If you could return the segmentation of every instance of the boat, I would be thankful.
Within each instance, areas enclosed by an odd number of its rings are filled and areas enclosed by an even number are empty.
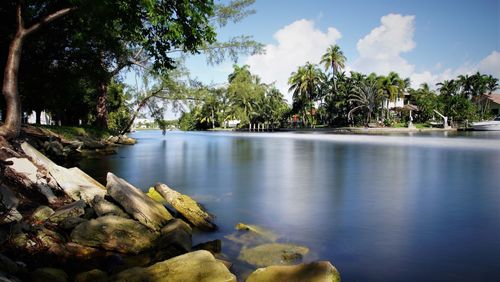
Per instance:
[[[490,121],[476,122],[472,124],[472,128],[475,130],[484,131],[500,131],[500,115],[493,120]]]

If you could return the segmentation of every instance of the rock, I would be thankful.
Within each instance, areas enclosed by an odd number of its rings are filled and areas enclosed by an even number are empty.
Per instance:
[[[6,209],[17,208],[19,203],[19,200],[11,190],[11,189],[4,185],[0,185],[0,207]]]
[[[328,261],[320,261],[311,263],[289,266],[271,266],[264,268],[260,268],[255,271],[247,278],[246,282],[289,281],[327,282],[341,282],[340,275],[336,268]]]
[[[176,257],[144,268],[138,267],[132,268],[119,273],[110,279],[114,281],[178,281],[236,281],[236,277],[220,262],[215,259],[212,254],[206,251],[197,251],[181,255]]]
[[[72,217],[79,217],[83,215],[84,215],[85,211],[86,203],[82,200],[68,204],[56,210],[49,218],[50,221],[55,222],[60,222],[67,218]]]
[[[137,143],[136,139],[128,137],[125,135],[120,135],[119,137],[118,135],[118,140],[114,143],[125,145],[133,145]]]
[[[75,200],[83,200],[87,203],[90,203],[96,195],[104,197],[106,193],[104,186],[99,183],[83,172],[80,169],[76,168],[67,169],[63,167],[58,166],[49,171],[49,172],[66,194]]]
[[[31,218],[35,221],[43,221],[47,220],[50,216],[54,214],[54,212],[50,207],[46,206],[40,206],[34,210],[31,216]]]
[[[97,195],[98,196],[95,196],[91,203],[92,206],[97,216],[113,215],[125,218],[130,218],[130,216],[121,209],[121,208],[114,204],[106,200],[102,197]]]
[[[216,225],[212,222],[213,220],[213,216],[209,215],[199,204],[190,197],[182,194],[170,188],[166,184],[157,183],[155,186],[155,190],[172,206],[180,213],[191,223],[195,226],[203,230],[207,230],[211,231],[216,229]]]
[[[65,152],[63,145],[58,141],[45,141],[43,145],[44,152],[52,159],[56,160],[63,160],[65,159],[67,155]]]
[[[107,140],[109,143],[117,143],[119,139],[119,137],[117,136],[109,136]]]
[[[217,254],[221,253],[222,247],[222,241],[218,239],[210,241],[202,243],[201,243],[193,247],[193,250],[206,250],[212,253],[213,254]]]
[[[83,218],[77,217],[68,217],[59,222],[59,227],[66,230],[71,230],[73,229],[80,224],[89,220]]]
[[[92,220],[83,223],[77,226],[71,233],[71,241],[78,244],[91,247],[96,247],[108,250],[124,253],[129,253],[136,254],[142,251],[149,249],[153,246],[158,235],[151,232],[148,228],[136,221],[120,217],[108,215]]]
[[[37,282],[64,282],[68,281],[68,276],[64,271],[60,269],[50,268],[39,268],[34,271],[31,276],[32,281]]]
[[[256,247],[250,248],[245,247],[241,249],[238,259],[245,262],[255,266],[284,265],[296,263],[298,258],[302,259],[302,257],[308,253],[309,249],[305,247],[289,244],[269,243],[271,244],[266,244],[260,245]]]
[[[13,208],[0,212],[0,224],[7,224],[9,223],[21,221],[23,217],[22,216],[17,209]]]
[[[87,282],[102,281],[106,281],[108,277],[107,273],[101,270],[97,269],[94,269],[89,271],[77,274],[75,277],[74,281],[77,282]]]
[[[57,200],[57,198],[52,191],[46,179],[38,172],[38,168],[27,158],[10,158],[5,161],[11,161],[14,163],[7,168],[11,170],[23,180],[25,187],[33,187],[37,189],[42,195],[44,195],[49,203],[55,203]]]
[[[183,253],[191,251],[192,243],[192,230],[190,226],[181,219],[173,219],[166,224],[160,231],[160,238],[158,243],[160,248],[164,248],[173,245],[179,248]]]
[[[102,149],[106,147],[107,145],[106,143],[99,140],[95,140],[88,138],[84,138],[82,148],[85,149],[93,149],[91,150],[98,149]]]
[[[259,226],[246,224],[242,223],[238,223],[234,228],[238,231],[236,232],[225,236],[225,238],[234,243],[242,245],[247,247],[250,246],[254,246],[268,243],[272,243],[276,242],[279,237],[271,231]]]
[[[232,263],[229,261],[221,259],[215,259],[218,261],[224,264],[228,270],[230,270],[233,264],[234,263]]]
[[[22,282],[22,280],[12,275],[5,273],[4,273],[0,271],[0,282]]]
[[[146,195],[157,202],[162,203],[160,204],[164,205],[168,204],[164,198],[153,188],[155,187],[150,187]]]
[[[107,183],[108,195],[110,196],[123,207],[126,212],[143,224],[153,230],[157,231],[170,220],[174,218],[171,215],[163,205],[156,202],[147,196],[141,191],[124,180],[111,173],[108,173],[107,178]]]
[[[48,158],[26,142],[23,142],[21,145],[22,150],[24,151],[26,155],[27,155],[37,164],[44,167],[49,171],[56,167],[58,167],[58,165],[53,162]]]

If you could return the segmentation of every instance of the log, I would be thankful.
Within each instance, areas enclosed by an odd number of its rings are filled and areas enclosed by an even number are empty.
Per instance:
[[[213,231],[218,227],[212,222],[214,220],[213,216],[209,214],[195,201],[190,197],[186,195],[180,193],[172,189],[166,185],[161,183],[157,183],[154,188],[158,193],[164,197],[167,202],[181,214],[192,224],[196,227],[204,230]]]

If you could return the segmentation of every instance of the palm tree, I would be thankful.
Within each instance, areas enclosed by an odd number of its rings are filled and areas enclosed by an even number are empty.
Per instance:
[[[442,82],[436,84],[437,87],[438,85],[438,90],[439,90],[441,95],[452,96],[454,96],[458,90],[459,86],[457,82],[457,81],[453,80],[445,80]]]
[[[377,92],[377,86],[376,81],[365,80],[361,84],[354,87],[354,92],[350,96],[349,101],[354,103],[355,107],[348,112],[348,119],[351,120],[352,118],[352,114],[363,109],[365,113],[365,127],[370,123],[372,114],[376,108]]]
[[[345,66],[346,58],[338,45],[330,45],[327,49],[326,53],[322,56],[320,63],[324,65],[324,67],[325,71],[331,68],[333,76],[332,76],[334,84],[334,90],[336,91],[337,90],[336,83],[336,73],[340,72]]]
[[[313,103],[318,94],[322,76],[322,72],[317,67],[317,66],[307,62],[305,66],[300,66],[297,71],[292,73],[289,79],[289,86],[290,84],[289,92],[293,92],[293,102],[301,106],[304,122],[307,115],[305,109],[308,105],[310,108],[310,114],[312,119],[313,113]]]

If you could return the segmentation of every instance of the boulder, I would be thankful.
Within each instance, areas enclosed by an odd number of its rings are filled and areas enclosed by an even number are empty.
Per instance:
[[[85,246],[102,248],[102,249],[124,253],[129,253],[136,254],[142,251],[149,249],[153,246],[158,235],[151,232],[148,228],[136,221],[116,216],[108,215],[82,223],[73,230],[70,237],[72,242]]]
[[[82,216],[85,212],[86,203],[82,200],[80,200],[66,205],[58,209],[49,217],[49,221],[54,222],[60,222],[66,219],[67,218],[73,218]]]
[[[14,274],[16,274],[20,269],[18,265],[13,261],[9,258],[5,256],[2,254],[0,254],[0,271],[7,273]]]
[[[21,221],[23,217],[22,216],[17,209],[13,208],[12,208],[0,212],[0,225],[3,224],[7,224],[9,223]]]
[[[50,216],[54,214],[54,210],[47,206],[42,206],[44,205],[40,206],[34,210],[31,216],[32,220],[37,221],[43,221],[47,220]]]
[[[155,186],[155,190],[173,207],[181,214],[192,224],[197,227],[203,230],[211,231],[216,229],[216,225],[212,221],[215,219],[209,214],[195,201],[190,197],[186,195],[180,193],[170,188],[166,185],[158,182]]]
[[[77,217],[67,217],[60,221],[58,224],[59,227],[65,230],[71,230],[73,229],[80,224],[89,220],[83,218]]]
[[[108,277],[107,273],[101,270],[97,269],[94,269],[89,271],[77,274],[75,277],[74,281],[77,282],[87,282],[102,281],[106,281]]]
[[[107,178],[107,183],[108,195],[110,196],[123,207],[126,212],[143,224],[151,229],[156,231],[161,229],[169,220],[174,219],[163,205],[153,200],[147,196],[140,190],[127,182],[111,173],[108,173]]]
[[[104,198],[98,195],[96,196],[95,196],[91,203],[92,206],[97,216],[113,215],[125,218],[130,218],[130,216],[121,209],[121,208],[114,204],[108,201]]]
[[[207,251],[197,251],[178,256],[173,258],[153,265],[145,268],[139,267],[132,268],[119,273],[110,279],[114,281],[127,281],[131,282],[136,281],[201,281],[207,282],[212,281],[236,281],[236,277],[228,270],[224,264],[216,260],[212,254]]]
[[[336,268],[328,261],[318,261],[320,262],[315,262],[290,266],[286,266],[282,265],[278,266],[271,266],[264,268],[260,268],[255,271],[247,278],[246,282],[295,281],[320,282],[341,282],[340,275]]]
[[[192,245],[192,230],[190,226],[181,219],[173,219],[166,224],[160,231],[160,238],[158,242],[159,248],[164,248],[173,245],[179,249],[184,252],[190,252]]]
[[[22,215],[18,212],[17,208],[19,203],[19,201],[12,191],[6,186],[0,184],[0,224],[5,224],[22,220]]]
[[[260,245],[256,247],[250,248],[245,247],[241,249],[238,259],[252,265],[262,267],[262,266],[279,265],[285,265],[294,264],[301,261],[303,256],[309,252],[309,248],[290,244],[271,243],[267,244]]]
[[[212,253],[213,254],[217,254],[221,253],[222,247],[222,241],[218,239],[214,240],[198,244],[195,246],[193,246],[193,250],[206,250]]]
[[[68,276],[63,270],[54,268],[39,268],[34,271],[31,275],[31,281],[38,282],[64,282],[68,281]]]

